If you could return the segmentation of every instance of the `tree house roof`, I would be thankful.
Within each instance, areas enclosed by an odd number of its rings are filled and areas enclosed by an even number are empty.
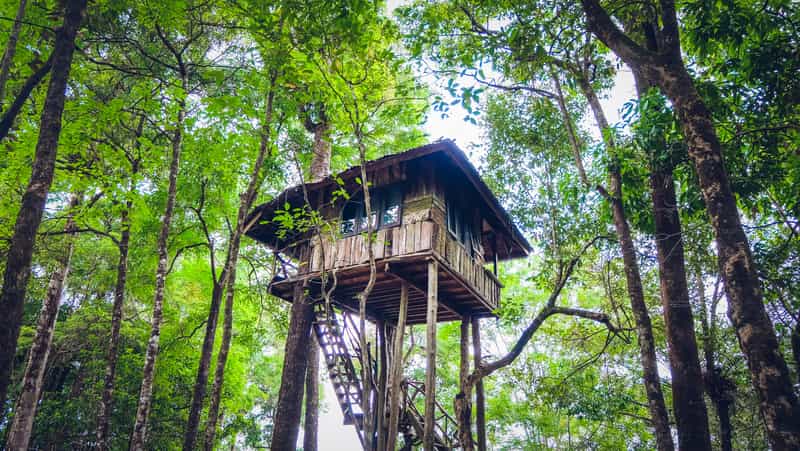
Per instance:
[[[504,260],[527,256],[531,249],[530,245],[511,219],[509,215],[480,176],[478,172],[461,149],[452,140],[443,140],[367,162],[365,168],[368,174],[400,163],[418,159],[439,153],[448,167],[448,177],[461,177],[479,193],[476,201],[484,214],[484,218],[493,228],[497,236],[497,259]],[[336,185],[340,182],[351,183],[360,175],[360,166],[356,165],[338,174],[329,176],[317,182],[305,183],[305,192],[302,184],[286,189],[270,201],[256,207],[249,215],[246,224],[255,224],[247,231],[247,235],[274,249],[280,249],[291,243],[293,237],[279,236],[278,232],[280,225],[273,221],[276,212],[285,208],[287,202],[291,208],[302,207],[305,203],[305,193],[310,196]]]

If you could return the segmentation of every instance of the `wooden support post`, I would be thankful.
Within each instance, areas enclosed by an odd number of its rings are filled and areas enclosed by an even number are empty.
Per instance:
[[[470,315],[463,315],[460,327],[460,366],[459,377],[460,391],[455,400],[455,411],[457,418],[459,431],[458,432],[462,450],[467,451],[473,451],[474,447],[471,430],[472,401],[471,403],[472,393],[465,391],[465,383],[469,375],[470,369],[469,344],[470,340],[469,334],[470,322]]]
[[[377,406],[375,418],[377,434],[377,450],[385,450],[386,430],[385,412],[386,404],[387,374],[387,364],[388,352],[386,342],[387,335],[386,332],[386,322],[379,319],[376,323],[378,338],[377,342],[378,346],[378,359],[379,357],[378,367]]]
[[[425,401],[424,424],[423,447],[424,451],[434,451],[435,415],[435,394],[436,372],[436,348],[437,316],[438,304],[437,300],[438,294],[438,263],[435,260],[428,262],[427,330],[426,337],[426,354],[427,360],[425,384]]]
[[[398,434],[400,415],[400,402],[403,359],[403,342],[408,305],[408,295],[409,287],[406,282],[401,282],[400,303],[399,315],[394,334],[394,340],[392,354],[391,380],[388,429],[386,442],[385,451],[394,451]]]
[[[487,442],[486,441],[486,427],[485,408],[484,387],[481,379],[476,384],[476,426],[478,451],[486,451]],[[472,332],[473,350],[474,364],[476,368],[480,365],[481,359],[481,347],[479,321],[477,316],[472,319]]]

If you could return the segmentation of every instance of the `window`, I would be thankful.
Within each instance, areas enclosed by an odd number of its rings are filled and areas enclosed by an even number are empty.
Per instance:
[[[464,203],[457,202],[454,195],[452,193],[448,198],[446,203],[447,215],[447,228],[451,235],[458,241],[462,243],[469,254],[472,255],[479,249],[479,244],[480,236],[476,230],[473,218],[473,210],[464,206]]]
[[[401,223],[402,190],[400,186],[395,185],[384,188],[371,190],[370,194],[372,211],[370,224],[373,230],[380,228],[397,225]],[[349,235],[366,232],[368,223],[366,216],[366,210],[363,196],[363,192],[359,191],[348,200],[343,209],[340,229],[341,235]]]

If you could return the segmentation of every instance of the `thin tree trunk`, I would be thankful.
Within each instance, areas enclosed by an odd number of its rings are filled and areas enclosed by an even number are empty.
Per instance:
[[[314,314],[312,300],[305,297],[303,284],[299,281],[295,285],[289,321],[289,330],[285,347],[285,355],[281,378],[281,385],[273,419],[273,428],[270,449],[277,450],[294,450],[296,446],[301,416],[304,382],[307,365],[311,326]]]
[[[8,109],[3,114],[2,119],[0,119],[0,140],[5,139],[12,127],[16,118],[27,100],[34,90],[50,71],[52,67],[52,56],[38,68],[28,77]]]
[[[236,272],[242,235],[249,229],[249,224],[245,224],[248,213],[256,197],[260,186],[264,178],[262,172],[263,164],[271,154],[272,150],[271,144],[272,122],[274,103],[274,88],[278,73],[272,72],[270,82],[270,89],[267,98],[264,121],[258,154],[253,166],[246,191],[241,194],[236,226],[229,248],[226,264],[228,274],[226,286],[225,317],[223,324],[223,336],[217,358],[214,381],[210,398],[207,424],[205,434],[205,449],[212,450],[214,445],[223,385],[225,368],[232,338],[233,314],[233,305],[235,293]]]
[[[230,244],[226,264],[218,280],[213,280],[212,297],[206,322],[205,333],[198,366],[184,437],[183,450],[190,451],[194,449],[207,387],[208,379],[216,334],[220,308],[231,269],[231,253],[233,243]],[[211,253],[215,251],[210,248]]]
[[[106,361],[106,369],[104,379],[103,391],[98,411],[98,418],[96,436],[98,451],[105,451],[110,448],[109,439],[110,420],[113,407],[113,399],[118,352],[128,271],[128,260],[131,223],[129,215],[133,205],[132,200],[127,199],[121,213],[121,225],[120,238],[117,244],[119,254],[112,312],[112,319]],[[140,150],[141,144],[139,140],[143,133],[144,117],[140,117],[134,137],[134,151]],[[133,178],[138,172],[140,167],[140,159],[131,160],[131,175],[129,193],[135,189]]]
[[[390,389],[389,410],[386,446],[386,450],[378,450],[381,451],[395,451],[395,447],[397,440],[399,426],[401,405],[400,405],[403,362],[403,337],[404,337],[408,305],[408,293],[409,287],[407,282],[401,281],[399,310],[397,322],[394,333],[394,341],[391,356],[392,365],[389,379]]]
[[[113,398],[115,378],[118,355],[119,341],[122,319],[128,269],[128,259],[130,236],[130,222],[129,213],[133,203],[129,199],[121,213],[121,233],[118,245],[119,255],[117,269],[117,275],[114,293],[114,301],[112,309],[112,318],[103,391],[99,407],[98,422],[96,433],[98,451],[105,451],[109,449],[109,437],[110,419],[113,406]]]
[[[167,270],[168,258],[168,240],[175,207],[177,191],[177,183],[183,140],[184,127],[186,112],[186,99],[181,97],[178,101],[178,110],[174,135],[172,139],[172,153],[169,174],[169,182],[165,210],[162,220],[162,224],[157,245],[157,250],[159,258],[156,273],[156,282],[152,318],[151,331],[146,351],[142,381],[133,431],[130,442],[130,450],[135,451],[145,450],[147,421],[151,405],[156,361],[159,351],[159,346]],[[188,84],[186,72],[182,70],[181,77],[181,84],[185,94],[188,90]]]
[[[306,373],[305,384],[305,405],[304,428],[303,451],[317,451],[318,447],[319,399],[319,359],[320,349],[316,339],[312,334],[309,343],[308,365]]]
[[[669,351],[674,413],[678,430],[679,450],[712,450],[702,383],[703,377],[699,360],[685,267],[685,254],[672,170],[668,163],[659,165],[654,158],[650,168],[650,177],[656,245],[658,258],[661,298]],[[634,77],[639,99],[643,98],[651,85],[634,69]],[[666,140],[661,136],[658,149],[650,149],[654,152],[666,151]]]
[[[14,23],[0,64],[0,106],[5,102],[6,87],[14,57],[21,28],[26,8],[27,0],[20,0]]]
[[[643,371],[642,377],[650,413],[654,427],[657,446],[660,451],[674,450],[674,446],[669,425],[669,420],[661,386],[657,363],[652,325],[644,295],[640,273],[633,240],[622,201],[621,169],[616,154],[616,146],[613,139],[609,133],[610,129],[604,112],[594,91],[588,83],[580,83],[581,88],[589,103],[606,146],[609,159],[608,171],[610,192],[606,192],[602,187],[596,187],[610,204],[615,228],[622,254],[628,292],[636,327],[641,363]],[[560,104],[564,103],[558,76],[553,76]],[[562,112],[566,121],[572,121],[563,105]]]
[[[732,451],[732,429],[730,408],[734,400],[735,384],[730,383],[716,366],[715,359],[715,327],[713,322],[716,314],[715,303],[712,303],[711,312],[707,311],[705,289],[701,271],[697,270],[695,280],[700,310],[700,317],[705,365],[704,387],[714,407],[719,423],[719,441],[722,451]]]
[[[671,171],[653,167],[650,173],[655,229],[655,237],[658,256],[661,294],[669,352],[674,412],[678,430],[679,450],[711,450],[707,411],[703,394],[702,373],[699,362],[697,344],[686,276],[684,251],[674,183]]]
[[[319,346],[312,333],[309,350],[309,356],[306,373],[304,433],[304,451],[316,451],[318,444],[319,404]],[[310,168],[310,182],[318,182],[330,174],[331,146],[327,139],[327,135],[330,126],[322,106],[322,112],[320,116],[320,122],[315,124],[308,119],[305,124],[307,130],[314,133],[313,152]]]
[[[742,227],[735,198],[725,168],[721,145],[709,110],[698,92],[682,60],[677,17],[674,0],[660,0],[661,28],[657,30],[663,48],[656,52],[649,51],[639,46],[621,31],[597,0],[581,0],[587,19],[587,26],[613,51],[631,67],[642,74],[662,91],[671,102],[678,116],[687,145],[689,155],[693,162],[716,240],[718,261],[728,301],[728,315],[735,330],[741,348],[746,357],[771,446],[776,449],[800,449],[800,403],[793,389],[787,364],[780,352],[774,328],[764,306],[762,288],[749,243]]]
[[[471,402],[472,390],[467,387],[467,380],[470,373],[469,350],[470,316],[465,314],[462,318],[460,329],[460,359],[459,384],[462,390],[456,395],[455,406],[455,411],[457,419],[461,446],[464,451],[474,451],[474,444],[471,429],[472,406]]]
[[[484,388],[482,378],[475,385],[475,391],[476,395],[475,399],[476,409],[476,427],[477,445],[478,451],[486,451],[487,447],[486,434],[486,424],[485,405]],[[471,328],[473,347],[473,352],[474,368],[478,368],[482,363],[482,355],[480,335],[480,318],[473,316]]]
[[[69,77],[75,45],[75,38],[86,7],[86,0],[67,0],[63,26],[57,30],[52,59],[53,63],[52,74],[41,117],[38,140],[30,180],[22,199],[21,207],[18,213],[10,243],[0,299],[0,405],[4,405],[16,351],[18,337],[22,319],[25,295],[30,273],[31,262],[36,234],[41,221],[45,203],[53,178],[67,83]]]
[[[22,389],[14,409],[13,421],[9,429],[6,450],[27,450],[30,441],[34,420],[42,389],[44,375],[50,351],[63,291],[64,283],[68,275],[74,247],[75,231],[74,210],[79,202],[79,195],[73,195],[69,206],[70,212],[64,229],[67,234],[66,250],[59,260],[50,280],[46,296],[42,305],[38,319],[36,333],[28,355],[26,368],[22,381]]]

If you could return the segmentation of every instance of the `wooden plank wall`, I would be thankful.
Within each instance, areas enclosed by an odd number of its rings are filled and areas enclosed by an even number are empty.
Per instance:
[[[466,282],[472,286],[489,304],[494,309],[499,306],[500,286],[484,267],[481,263],[468,254],[464,246],[459,242],[452,238],[449,234],[445,234],[445,251],[442,255],[447,261],[453,270],[462,276]]]
[[[433,240],[435,229],[435,224],[429,221],[421,221],[378,230],[372,246],[375,259],[379,259],[428,251],[432,249]],[[369,262],[369,251],[367,245],[368,240],[365,233],[341,238],[332,243],[329,237],[322,240],[323,246],[319,246],[319,238],[312,239],[312,249],[310,257],[310,265],[311,271],[320,271],[323,267],[327,270],[335,268],[340,269]],[[325,261],[323,266],[323,248]]]

